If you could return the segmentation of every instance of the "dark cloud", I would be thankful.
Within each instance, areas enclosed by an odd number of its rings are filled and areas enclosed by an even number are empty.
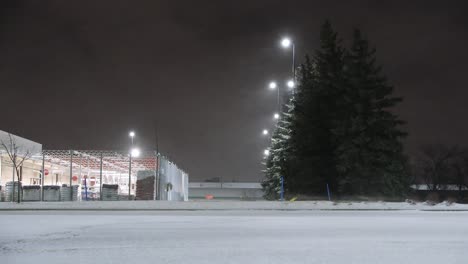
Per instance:
[[[408,145],[410,150],[422,142],[433,141],[467,144],[468,125],[464,121],[468,108],[464,74],[467,70],[468,21],[465,14],[466,4],[462,1],[323,1],[103,1],[3,1],[0,5],[0,78],[2,114],[0,129],[13,132],[43,143],[48,148],[118,148],[126,148],[128,141],[127,132],[131,127],[138,132],[137,143],[151,148],[154,144],[154,122],[158,123],[162,151],[168,154],[190,172],[193,181],[213,177],[242,180],[260,180],[262,150],[269,143],[259,135],[262,129],[273,125],[271,115],[275,107],[275,97],[264,88],[271,78],[282,80],[288,77],[290,68],[289,53],[278,47],[278,39],[287,33],[296,39],[299,57],[317,48],[318,28],[325,18],[330,18],[343,37],[348,37],[353,27],[358,26],[364,30],[377,48],[379,59],[398,93],[406,100],[397,110],[408,122]]]

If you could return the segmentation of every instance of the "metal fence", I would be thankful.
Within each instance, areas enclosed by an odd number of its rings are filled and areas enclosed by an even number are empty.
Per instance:
[[[179,201],[188,201],[188,174],[181,170],[173,163],[166,159],[161,159],[160,181],[159,190],[160,197],[162,200]]]
[[[71,201],[80,200],[84,201],[103,200],[157,200],[184,201],[188,199],[188,174],[165,157],[153,151],[144,151],[137,157],[132,157],[124,151],[74,150],[44,150],[41,155],[37,155],[25,162],[22,171],[22,194],[29,199],[47,201]],[[12,188],[6,188],[6,186],[13,186],[13,168],[6,157],[2,157],[0,164],[0,184],[2,192],[1,199],[6,201],[5,197],[13,197],[11,192]],[[41,195],[37,195],[38,188],[25,186],[38,186]]]

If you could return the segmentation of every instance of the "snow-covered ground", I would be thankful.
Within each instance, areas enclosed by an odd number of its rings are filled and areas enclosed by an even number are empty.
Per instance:
[[[152,263],[315,263],[344,264],[385,263],[468,264],[468,212],[396,211],[288,211],[244,210],[240,211],[0,211],[0,263]]]
[[[19,204],[8,202],[4,202],[0,203],[0,210],[99,210],[434,210],[443,211],[447,210],[451,211],[464,210],[468,211],[468,204],[458,204],[454,203],[450,204],[445,202],[434,205],[424,203],[392,202],[346,202],[312,201],[280,202],[276,201],[226,201],[218,200],[206,201],[200,201],[177,202],[171,201],[111,201],[69,202],[27,202]]]

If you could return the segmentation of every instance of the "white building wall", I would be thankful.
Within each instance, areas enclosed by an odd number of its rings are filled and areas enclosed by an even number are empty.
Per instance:
[[[6,182],[11,181],[12,181],[13,173],[13,168],[10,162],[9,163],[6,157],[1,157],[0,160],[1,160],[0,165],[0,185],[4,186]]]
[[[215,200],[218,199],[243,200],[241,199],[256,200],[263,200],[263,193],[262,188],[260,183],[248,183],[236,182],[230,183],[208,182],[189,182],[189,195],[190,199],[205,199],[205,195],[212,195]]]
[[[0,142],[5,144],[10,151],[13,148],[12,143],[17,147],[17,153],[19,157],[23,156],[27,154],[30,156],[24,163],[23,170],[23,184],[29,185],[31,178],[39,178],[39,173],[36,165],[32,160],[42,153],[42,145],[36,142],[14,135],[4,131],[0,130]],[[0,184],[4,186],[7,182],[12,181],[13,173],[13,168],[12,163],[10,159],[7,154],[7,152],[0,143]],[[15,174],[15,179],[17,177]]]
[[[36,155],[41,153],[42,151],[42,144],[14,135],[4,131],[0,130],[0,142],[3,142],[8,146],[6,147],[10,147],[10,134],[14,143],[18,148],[18,154],[23,156],[26,152],[32,155]],[[4,153],[6,151],[1,147],[0,146],[0,151]]]

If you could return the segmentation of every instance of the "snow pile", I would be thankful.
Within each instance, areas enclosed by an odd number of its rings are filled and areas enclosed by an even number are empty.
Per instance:
[[[426,203],[402,202],[345,202],[311,201],[281,202],[263,201],[224,201],[214,200],[212,201],[190,201],[186,202],[166,201],[87,201],[77,202],[25,202],[20,204],[3,202],[5,203],[0,203],[0,210],[13,210],[17,209],[24,210],[418,210],[441,211],[468,211],[468,204],[447,203],[445,202],[434,205]]]

